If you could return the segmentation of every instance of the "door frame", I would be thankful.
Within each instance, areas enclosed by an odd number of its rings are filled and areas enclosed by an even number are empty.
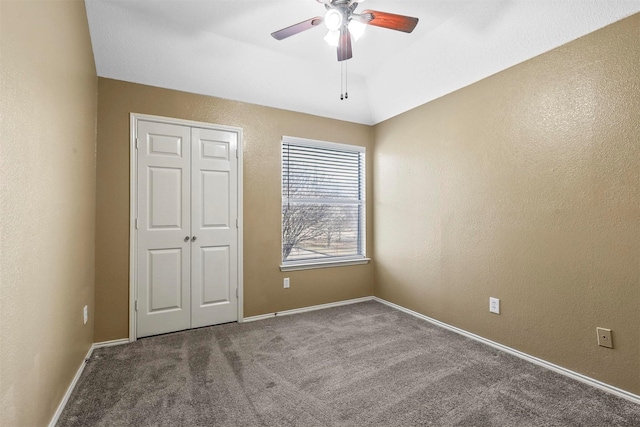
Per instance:
[[[137,206],[137,156],[136,145],[137,125],[139,120],[201,128],[234,132],[238,135],[237,146],[237,182],[238,240],[237,258],[238,296],[237,300],[238,318],[240,324],[243,320],[243,183],[243,128],[195,121],[136,113],[130,113],[130,203],[129,256],[129,342],[137,341],[136,332],[136,313],[135,304],[137,292],[136,269],[137,235],[136,228]]]

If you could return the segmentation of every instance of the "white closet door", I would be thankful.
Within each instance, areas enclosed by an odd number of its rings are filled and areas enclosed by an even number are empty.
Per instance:
[[[191,224],[190,211],[190,167],[191,131],[189,127],[142,121],[138,121],[137,132],[138,151],[137,182],[137,299],[138,303],[137,320],[137,336],[141,337],[191,328],[190,307],[191,302],[190,279]]]
[[[236,133],[227,131],[196,128],[192,128],[192,208],[191,219],[192,233],[195,239],[192,243],[192,327],[197,327],[233,321],[237,320],[237,269],[238,230],[236,225],[237,213],[237,159],[236,154],[238,140]]]

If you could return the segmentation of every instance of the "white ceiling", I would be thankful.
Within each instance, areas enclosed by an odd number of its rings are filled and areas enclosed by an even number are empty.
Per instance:
[[[264,105],[365,124],[375,124],[465,86],[640,11],[640,0],[366,0],[355,12],[370,9],[418,17],[420,21],[413,33],[408,34],[370,26],[363,37],[353,45],[353,59],[348,61],[348,100],[340,101],[340,69],[335,50],[322,41],[326,31],[323,25],[281,41],[271,38],[271,32],[324,13],[325,7],[313,0],[85,0],[98,76]]]

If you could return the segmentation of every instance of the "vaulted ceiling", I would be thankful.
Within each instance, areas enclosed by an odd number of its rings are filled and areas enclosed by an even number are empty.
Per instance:
[[[327,29],[322,25],[281,41],[269,36],[272,32],[315,16],[323,16],[326,8],[314,0],[85,0],[98,76],[264,105],[365,124],[375,124],[552,49],[639,11],[640,0],[368,0],[356,10],[371,9],[418,17],[418,27],[410,34],[369,26],[364,36],[353,45],[353,58],[347,62],[349,99],[341,101],[341,67],[336,58],[336,51],[323,41]]]

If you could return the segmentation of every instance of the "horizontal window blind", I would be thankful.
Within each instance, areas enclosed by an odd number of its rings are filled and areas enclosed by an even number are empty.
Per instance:
[[[282,148],[282,209],[283,263],[341,258],[363,258],[365,243],[365,155],[364,148],[338,144],[283,139]]]

